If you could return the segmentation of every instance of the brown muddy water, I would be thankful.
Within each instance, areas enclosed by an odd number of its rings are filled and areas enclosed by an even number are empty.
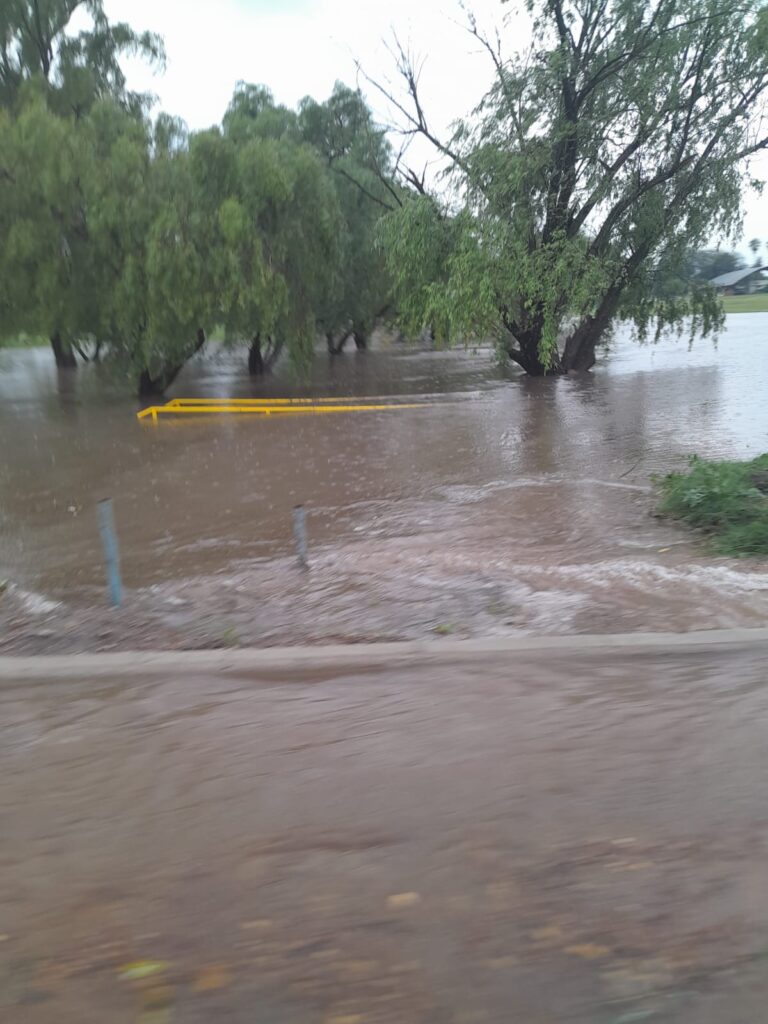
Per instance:
[[[278,675],[229,672],[121,679],[117,666],[103,679],[5,682],[0,690],[0,871],[0,1021],[10,1024],[764,1024],[767,995],[768,849],[765,648],[723,651],[489,656],[458,665],[439,660]]]
[[[214,349],[184,372],[172,396],[424,396],[428,408],[292,419],[181,418],[154,426],[135,421],[136,402],[88,370],[58,378],[47,350],[0,351],[0,578],[10,581],[0,601],[0,649],[32,651],[400,639],[424,636],[670,630],[765,624],[768,613],[768,564],[715,558],[688,532],[652,518],[651,476],[684,466],[687,456],[752,457],[768,449],[768,314],[732,315],[718,344],[671,339],[641,347],[620,332],[595,373],[586,379],[531,380],[496,367],[490,353],[382,351],[316,358],[309,384],[298,383],[286,373],[253,385],[244,373],[245,356]],[[127,597],[119,614],[107,608],[95,507],[104,495],[114,499]],[[300,502],[307,507],[312,568],[305,574],[294,565],[290,508]]]

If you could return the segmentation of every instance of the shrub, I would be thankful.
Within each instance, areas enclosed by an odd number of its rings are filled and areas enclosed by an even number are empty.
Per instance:
[[[709,462],[693,456],[688,472],[671,474],[662,480],[660,485],[662,497],[659,508],[660,514],[686,522],[693,528],[705,531],[713,535],[716,548],[725,554],[746,555],[768,554],[768,453],[748,462]]]

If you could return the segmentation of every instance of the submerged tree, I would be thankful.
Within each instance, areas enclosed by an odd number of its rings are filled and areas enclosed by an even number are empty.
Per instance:
[[[93,181],[96,192],[90,216],[99,265],[105,269],[104,306],[112,354],[137,375],[140,395],[164,394],[188,360],[200,350],[212,328],[223,324],[229,336],[252,338],[251,350],[267,361],[273,353],[261,350],[260,337],[273,339],[274,350],[285,345],[294,364],[304,365],[312,349],[316,305],[337,270],[338,206],[317,154],[296,141],[253,138],[236,143],[214,130],[188,135],[183,125],[166,117],[159,119],[151,140],[117,135],[113,145],[98,155]]]
[[[338,84],[326,103],[304,99],[296,112],[277,103],[265,85],[239,84],[223,120],[221,145],[231,147],[233,177],[239,190],[226,207],[226,231],[240,253],[222,293],[234,296],[224,320],[230,338],[249,338],[249,368],[252,375],[268,371],[288,341],[293,360],[306,361],[318,327],[327,335],[331,350],[338,353],[349,336],[362,348],[378,316],[387,308],[390,292],[384,259],[376,244],[377,221],[399,200],[391,182],[390,153],[382,131],[374,126],[371,112],[358,92]]]
[[[160,141],[151,137],[149,124],[109,98],[96,101],[85,117],[63,117],[50,112],[45,95],[29,95],[14,118],[0,117],[0,276],[4,283],[4,332],[22,331],[49,336],[59,366],[68,364],[76,350],[86,360],[106,347],[110,357],[139,378],[141,391],[161,391],[171,381],[198,343],[212,293],[204,268],[196,225],[189,215],[192,204],[184,149],[164,150]]]
[[[211,328],[224,324],[229,335],[251,339],[252,367],[260,370],[285,346],[295,364],[305,365],[312,351],[319,310],[338,279],[343,224],[332,179],[319,154],[297,138],[251,136],[234,141],[216,130],[190,135],[182,123],[161,114],[154,126],[110,97],[96,101],[86,115],[64,117],[51,112],[45,90],[32,82],[20,99],[15,117],[0,111],[0,332],[49,335],[62,363],[74,349],[85,358],[100,351],[134,379],[142,397],[164,393],[190,358],[201,349]]]
[[[0,274],[4,287],[4,315],[0,327],[5,335],[18,331],[49,337],[58,367],[74,366],[73,340],[91,332],[97,318],[95,280],[91,272],[94,266],[85,212],[85,177],[88,173],[85,122],[71,123],[50,113],[44,96],[31,96],[15,118],[0,110]]]
[[[687,295],[658,298],[653,292],[660,265],[672,265],[716,234],[732,234],[740,222],[742,190],[749,181],[748,157],[768,147],[763,117],[768,87],[768,10],[760,0],[528,0],[533,19],[533,43],[527,52],[510,57],[471,20],[469,29],[490,56],[496,80],[471,119],[461,124],[451,141],[442,141],[431,129],[418,91],[419,70],[401,49],[398,62],[410,97],[402,101],[382,88],[399,109],[405,133],[424,135],[446,159],[454,190],[450,204],[439,194],[414,199],[384,220],[382,237],[399,304],[412,323],[432,323],[450,336],[494,335],[513,361],[531,375],[556,374],[591,369],[596,348],[615,318],[629,318],[643,335],[654,318],[658,329],[692,318],[692,330],[713,331],[723,319],[711,288],[692,286]]]
[[[391,182],[391,158],[383,132],[374,125],[372,115],[361,94],[338,83],[326,103],[304,98],[297,113],[277,103],[266,86],[239,83],[223,121],[223,136],[245,153],[249,146],[252,159],[267,159],[269,152],[279,156],[284,172],[290,176],[302,143],[305,155],[303,185],[309,188],[307,153],[311,150],[335,196],[334,235],[331,257],[322,222],[323,211],[329,212],[329,195],[304,203],[302,188],[271,217],[270,235],[287,254],[287,239],[293,238],[295,253],[287,265],[294,272],[268,278],[269,290],[266,294],[257,280],[241,280],[239,288],[252,296],[227,323],[234,337],[245,328],[248,318],[253,332],[249,352],[249,368],[253,374],[269,369],[284,345],[279,330],[276,335],[270,323],[276,309],[291,297],[314,295],[310,303],[315,320],[312,330],[321,329],[328,339],[329,350],[337,354],[351,336],[359,348],[364,348],[376,320],[389,306],[390,287],[383,257],[376,244],[377,221],[400,199]],[[263,181],[277,181],[280,175],[270,170]],[[264,306],[261,319],[252,303]],[[303,270],[297,276],[299,253]],[[319,177],[312,187],[320,188]]]
[[[52,276],[31,285],[39,300],[48,303],[37,315],[46,322],[57,367],[74,367],[76,335],[72,331],[74,307],[81,305],[82,294],[64,295],[69,281],[73,288],[80,272],[86,240],[82,214],[77,208],[82,199],[81,179],[74,169],[73,141],[78,135],[78,123],[92,111],[96,103],[109,99],[132,115],[140,119],[147,98],[127,90],[119,59],[129,54],[139,54],[152,62],[163,62],[162,40],[150,33],[138,33],[125,23],[111,23],[105,14],[103,0],[6,0],[0,7],[0,108],[21,119],[21,126],[40,133],[35,140],[23,140],[32,161],[17,180],[17,197],[23,202],[32,201],[36,192],[42,203],[41,213],[52,219],[47,226],[24,214],[15,233],[26,232],[30,261],[35,244],[45,245],[45,232],[57,235],[52,244],[63,260],[42,259]],[[87,15],[80,30],[72,30],[72,19],[79,11]],[[15,296],[17,310],[20,302],[35,297],[30,293]],[[48,161],[55,158],[57,147],[62,157],[60,168]],[[58,115],[62,121],[57,125],[45,113]],[[32,95],[38,96],[33,114],[29,102]],[[6,165],[13,160],[13,152],[6,153]],[[59,321],[52,315],[60,310]],[[44,195],[54,189],[56,196]]]
[[[327,292],[319,317],[331,353],[339,353],[350,336],[358,349],[365,348],[376,321],[391,309],[391,283],[383,253],[377,243],[377,228],[383,214],[401,206],[405,192],[396,182],[391,149],[383,130],[375,124],[372,113],[360,92],[337,83],[330,98],[321,104],[308,97],[301,102],[299,113],[299,127],[302,137],[318,151],[331,172],[344,219],[343,251],[337,287]]]
[[[208,143],[228,165],[228,193],[220,195],[219,223],[225,242],[221,289],[223,305],[222,321],[231,340],[249,339],[249,372],[257,376],[269,370],[286,348],[294,366],[305,366],[313,351],[316,327],[328,295],[337,292],[346,228],[331,179],[319,153],[302,137],[296,112],[276,104],[267,87],[240,83],[225,115],[222,134],[212,133]],[[200,183],[201,189],[209,191],[206,174]]]

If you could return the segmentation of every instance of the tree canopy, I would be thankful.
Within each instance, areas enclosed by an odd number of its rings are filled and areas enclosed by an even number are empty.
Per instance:
[[[376,227],[383,213],[400,204],[402,190],[396,186],[391,151],[383,130],[375,124],[371,111],[359,91],[337,83],[331,96],[324,103],[307,96],[296,112],[276,103],[267,87],[240,83],[223,120],[223,130],[226,137],[239,144],[255,139],[278,139],[292,143],[303,142],[317,153],[329,174],[341,212],[338,236],[340,259],[335,282],[325,288],[316,310],[318,327],[327,334],[332,351],[338,351],[348,336],[353,335],[359,345],[363,346],[377,319],[389,308],[391,289],[383,255],[377,243]]]
[[[237,335],[272,334],[287,342],[292,357],[300,363],[313,342],[316,312],[327,288],[333,288],[339,262],[340,211],[333,186],[317,153],[299,141],[253,137],[238,145],[215,130],[189,136],[183,126],[162,118],[155,128],[110,100],[99,100],[86,118],[61,118],[38,97],[13,118],[4,115],[0,123],[0,215],[5,239],[0,258],[7,316],[2,329],[47,334],[82,351],[85,341],[108,346],[109,354],[137,373],[144,393],[164,390],[214,326],[223,324]]]
[[[214,327],[224,326],[228,340],[250,342],[252,371],[266,370],[285,347],[296,365],[306,365],[318,329],[364,338],[389,297],[382,256],[375,244],[375,226],[384,208],[380,193],[389,187],[388,148],[360,94],[339,85],[326,104],[305,100],[296,112],[276,103],[266,86],[240,83],[220,127],[191,135],[180,121],[162,113],[152,125],[147,97],[128,91],[120,60],[129,53],[162,63],[163,45],[157,37],[108,20],[102,0],[8,0],[0,12],[0,330],[6,336],[21,332],[49,336],[60,368],[105,352],[137,377],[142,394],[164,390]]]
[[[377,319],[390,309],[391,301],[391,286],[383,255],[377,243],[376,228],[383,213],[400,205],[403,190],[396,185],[391,149],[383,130],[375,124],[371,111],[360,92],[337,83],[330,98],[322,104],[307,97],[299,106],[299,127],[301,136],[319,152],[331,172],[345,224],[345,235],[339,286],[329,293],[320,313],[320,319],[332,349],[340,347],[351,333],[359,347],[363,347]]]
[[[148,103],[147,97],[128,91],[119,60],[127,54],[140,54],[151,62],[163,63],[163,42],[152,33],[138,33],[126,24],[109,22],[101,0],[8,0],[0,8],[0,111],[5,111],[0,127],[5,139],[0,176],[0,215],[4,220],[4,243],[0,258],[5,283],[4,316],[0,331],[7,334],[16,326],[35,333],[48,332],[59,367],[75,366],[72,345],[90,334],[98,300],[93,290],[94,249],[85,214],[86,181],[95,171],[83,163],[92,132],[98,130],[99,118],[90,127],[82,124],[100,102],[112,104],[139,121]],[[85,15],[82,28],[72,30],[74,15]],[[135,128],[123,118],[121,124],[129,132]]]
[[[352,152],[357,142],[355,126],[349,127],[344,153],[331,155],[313,134],[312,114],[325,107],[305,102],[298,113],[276,105],[265,87],[239,86],[221,127],[190,134],[181,122],[162,114],[153,126],[142,112],[112,96],[95,98],[86,113],[61,112],[40,78],[24,87],[12,111],[0,112],[0,303],[3,333],[48,334],[61,365],[71,362],[76,351],[85,358],[104,352],[136,376],[143,395],[164,391],[214,328],[224,326],[228,341],[251,343],[250,370],[262,373],[284,348],[296,366],[306,366],[319,325],[325,331],[343,327],[364,333],[386,299],[386,278],[375,242],[375,224],[382,211],[372,191],[384,187]],[[358,94],[350,94],[361,118],[370,128],[370,115]],[[335,160],[346,160],[344,174],[336,174]],[[355,184],[352,173],[370,178]],[[378,160],[387,158],[382,139]]]
[[[768,10],[761,0],[528,0],[534,41],[526,51],[506,55],[501,37],[486,37],[472,19],[469,28],[490,59],[495,81],[471,118],[461,123],[449,141],[433,133],[419,93],[419,70],[401,49],[398,62],[409,99],[379,87],[400,110],[402,132],[425,136],[446,159],[452,191],[448,200],[444,188],[413,199],[386,218],[381,232],[398,304],[410,327],[431,322],[448,337],[495,336],[508,355],[530,374],[588,370],[595,362],[595,347],[616,317],[629,318],[643,335],[653,319],[659,329],[691,319],[692,329],[708,332],[720,326],[721,312],[710,288],[692,286],[684,297],[655,295],[654,284],[661,266],[677,264],[691,248],[702,248],[712,236],[733,234],[740,222],[742,190],[749,182],[748,157],[768,147],[763,115],[768,87]]]
[[[16,103],[25,82],[37,78],[42,79],[49,89],[52,104],[58,112],[84,113],[96,99],[109,96],[134,109],[144,106],[145,96],[128,91],[119,59],[129,54],[138,54],[155,63],[162,63],[164,57],[163,42],[153,33],[136,31],[124,23],[111,23],[105,14],[103,0],[5,0],[0,7],[0,105],[9,108]],[[72,32],[71,24],[77,12],[87,15],[87,27]]]
[[[214,328],[223,326],[228,342],[249,344],[251,371],[263,372],[285,348],[296,365],[305,365],[319,330],[336,353],[350,336],[362,348],[378,317],[395,311],[408,334],[430,327],[443,338],[495,337],[501,349],[532,375],[590,369],[597,345],[615,318],[629,318],[641,334],[689,320],[692,330],[715,331],[723,318],[709,281],[736,259],[706,246],[739,228],[743,189],[750,184],[749,157],[768,147],[763,120],[768,94],[768,7],[765,0],[530,0],[532,44],[510,56],[470,18],[469,29],[492,63],[494,85],[448,141],[433,133],[419,94],[419,70],[400,49],[398,61],[410,101],[382,88],[400,112],[405,139],[421,134],[442,154],[447,172],[435,188],[403,165],[360,91],[338,84],[324,103],[306,97],[295,110],[277,103],[266,86],[240,83],[219,127],[191,134],[181,122],[163,113],[151,121],[147,97],[129,92],[119,61],[130,52],[161,63],[164,51],[159,38],[107,20],[102,0],[7,0],[0,16],[0,333],[48,334],[60,367],[104,352],[134,373],[143,394],[165,389]]]

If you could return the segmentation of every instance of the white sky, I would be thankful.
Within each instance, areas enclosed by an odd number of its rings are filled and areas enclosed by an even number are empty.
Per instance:
[[[127,21],[137,30],[149,29],[164,36],[168,58],[165,73],[155,76],[133,61],[128,69],[130,87],[157,93],[161,109],[182,117],[194,130],[220,121],[238,80],[268,85],[278,101],[292,106],[306,94],[321,100],[329,95],[337,79],[356,85],[356,57],[375,79],[393,74],[393,61],[384,44],[395,29],[402,43],[426,60],[422,80],[424,106],[437,129],[472,110],[490,82],[489,60],[465,30],[466,19],[457,0],[282,0],[104,0],[107,13],[112,21]],[[745,240],[756,236],[768,245],[768,189],[764,197],[752,195],[746,201]],[[470,0],[479,23],[489,29],[501,26],[509,7],[498,0]],[[508,52],[525,43],[526,28],[519,20],[502,29]],[[383,117],[386,109],[373,93],[361,83],[378,114]],[[754,173],[768,180],[768,156],[764,156]],[[421,164],[427,151],[418,151]]]

